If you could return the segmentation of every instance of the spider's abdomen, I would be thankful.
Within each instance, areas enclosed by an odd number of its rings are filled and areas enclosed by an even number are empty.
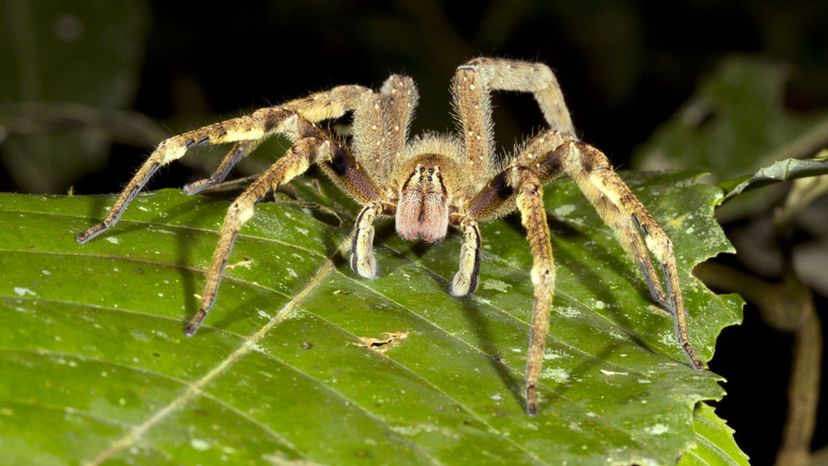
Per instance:
[[[401,237],[406,240],[412,240],[421,239],[429,243],[437,242],[446,236],[448,224],[448,198],[440,171],[439,166],[428,164],[417,164],[413,174],[407,180],[400,190],[396,211],[396,230]]]

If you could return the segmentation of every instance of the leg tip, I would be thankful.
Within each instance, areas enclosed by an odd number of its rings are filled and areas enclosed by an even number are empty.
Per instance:
[[[528,385],[526,389],[526,411],[529,416],[535,416],[537,413],[537,393],[535,385]]]
[[[468,295],[474,292],[474,288],[476,288],[476,283],[472,283],[472,280],[467,279],[460,271],[454,277],[451,284],[450,291],[451,295],[455,297],[463,297]]]
[[[200,325],[192,322],[190,322],[185,326],[184,331],[185,335],[189,337],[192,337],[197,331]]]
[[[185,326],[184,331],[185,335],[189,336],[193,336],[197,332],[200,327],[202,322],[206,316],[207,312],[200,309],[187,325]]]
[[[190,183],[182,187],[182,192],[188,195],[192,195],[197,194],[204,190],[206,186],[202,181],[195,181],[197,182]]]
[[[352,254],[350,264],[353,271],[362,278],[369,279],[375,279],[379,277],[379,269],[373,256],[370,256],[361,261],[355,254]]]
[[[706,365],[698,356],[692,348],[693,347],[687,346],[682,346],[692,366],[695,370],[700,371],[707,369]]]
[[[98,224],[89,228],[76,236],[76,241],[82,244],[86,243],[97,236],[104,232],[108,227],[104,224]]]

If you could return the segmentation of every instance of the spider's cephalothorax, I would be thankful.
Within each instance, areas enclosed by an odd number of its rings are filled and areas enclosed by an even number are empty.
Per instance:
[[[571,177],[640,268],[655,302],[673,314],[678,341],[695,369],[705,367],[688,340],[686,317],[671,241],[645,208],[614,171],[603,153],[577,138],[554,73],[544,64],[479,57],[458,67],[451,86],[460,127],[457,135],[427,135],[409,140],[407,132],[418,96],[412,78],[392,74],[378,92],[358,85],[341,86],[163,140],[120,195],[103,221],[77,236],[84,243],[113,226],[134,197],[158,168],[184,156],[189,148],[203,144],[235,143],[212,177],[185,186],[186,193],[196,193],[222,182],[235,164],[273,134],[283,134],[292,140],[294,145],[230,205],[206,278],[199,310],[184,330],[192,336],[215,303],[219,283],[235,238],[244,223],[253,215],[254,204],[275,188],[304,173],[311,165],[317,165],[363,207],[357,218],[352,243],[351,268],[363,278],[377,277],[377,264],[373,253],[374,221],[380,216],[394,216],[398,234],[405,239],[432,243],[445,238],[449,225],[461,230],[463,237],[458,271],[451,284],[451,294],[461,297],[475,290],[478,279],[481,238],[477,222],[493,220],[517,209],[526,230],[533,259],[531,278],[535,290],[526,371],[526,410],[534,415],[538,406],[536,386],[541,370],[555,276],[550,237],[543,200],[543,186],[563,173]],[[489,94],[498,89],[533,93],[549,127],[527,141],[513,156],[499,162],[495,158]],[[351,143],[339,142],[315,125],[319,122],[338,118],[352,111]],[[663,272],[664,288],[651,258],[651,254]]]

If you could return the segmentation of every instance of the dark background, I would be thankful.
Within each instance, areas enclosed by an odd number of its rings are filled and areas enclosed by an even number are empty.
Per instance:
[[[788,66],[785,106],[803,113],[828,106],[828,2],[814,1],[670,2],[522,1],[439,2],[426,0],[399,0],[391,3],[340,1],[191,3],[155,1],[139,5],[136,69],[124,108],[163,124],[166,135],[348,82],[378,87],[389,73],[408,73],[418,82],[421,98],[413,131],[451,129],[448,83],[456,66],[475,56],[489,55],[545,62],[556,71],[580,137],[605,151],[619,168],[627,167],[634,150],[692,94],[700,80],[727,56],[738,53],[766,58]],[[756,465],[772,463],[784,423],[791,338],[765,326],[749,306],[742,327],[725,329],[710,368],[727,378],[727,397],[717,405],[717,412],[736,430],[736,440]],[[78,176],[39,190],[5,170],[0,171],[0,189],[7,191],[40,191],[94,193],[119,191],[150,150],[150,144],[131,144],[116,140],[108,147],[107,156],[88,165]],[[504,149],[543,121],[530,96],[498,95],[495,100],[496,136]],[[163,172],[149,187],[176,186],[208,173],[209,167],[194,170],[193,166],[177,164]],[[828,445],[828,417],[823,404],[813,447]]]

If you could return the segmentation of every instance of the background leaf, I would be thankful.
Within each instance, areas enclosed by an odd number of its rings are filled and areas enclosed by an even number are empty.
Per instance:
[[[721,185],[726,192],[723,202],[741,194],[746,191],[781,182],[802,178],[812,177],[828,173],[828,150],[823,150],[814,157],[806,159],[785,159],[762,168],[752,175],[724,181]]]
[[[828,143],[828,114],[825,110],[798,113],[787,110],[784,104],[788,68],[782,64],[745,56],[734,55],[726,59],[701,82],[696,93],[640,147],[634,159],[634,165],[642,170],[665,169],[685,169],[704,170],[711,173],[715,183],[743,176],[748,176],[765,166],[781,160],[809,156]],[[717,218],[722,222],[741,219],[767,211],[783,194],[782,185],[745,194],[723,206],[717,212]]]
[[[123,135],[133,133],[125,139],[147,144],[159,135],[156,127],[143,116],[124,118],[124,113],[115,114],[114,110],[122,110],[130,105],[137,87],[146,26],[147,11],[144,0],[113,2],[99,0],[80,2],[9,0],[4,7],[3,27],[0,31],[0,86],[0,120],[2,149],[0,161],[17,184],[32,192],[61,192],[81,175],[103,164],[109,154],[111,138],[124,139]],[[143,139],[136,135],[149,132]]]
[[[76,244],[74,235],[102,216],[112,197],[44,197],[0,194],[0,326],[0,378],[17,382],[0,386],[0,449],[4,458],[36,464],[68,463],[103,458],[159,464],[228,461],[238,464],[299,460],[321,463],[559,464],[670,463],[697,442],[692,410],[698,401],[722,397],[716,374],[691,370],[674,341],[671,317],[650,302],[645,282],[571,182],[560,182],[547,192],[558,275],[538,417],[524,415],[521,388],[532,295],[528,275],[531,259],[516,218],[485,225],[480,289],[472,298],[454,299],[445,291],[455,270],[460,241],[456,234],[434,247],[400,241],[389,222],[379,227],[376,243],[382,276],[373,282],[355,278],[336,249],[347,242],[355,207],[333,187],[304,179],[295,183],[298,197],[325,205],[344,221],[278,193],[275,202],[262,204],[238,240],[216,307],[197,336],[185,339],[181,325],[196,310],[203,270],[210,259],[227,202],[168,190],[141,195],[111,232],[87,245]],[[628,183],[669,232],[675,244],[690,319],[691,341],[705,360],[711,358],[718,333],[741,318],[739,297],[714,295],[689,273],[695,264],[731,247],[712,217],[713,205],[722,197],[718,188],[696,184],[692,174],[627,175]],[[361,338],[383,339],[391,331],[402,337],[383,353],[362,347]]]
[[[701,82],[695,95],[684,104],[670,120],[657,129],[648,142],[641,146],[636,157],[636,165],[644,169],[668,168],[681,169],[688,167],[711,172],[716,179],[723,180],[746,174],[772,162],[787,158],[805,156],[817,150],[828,138],[828,112],[794,113],[784,107],[784,91],[788,73],[784,65],[756,58],[735,55],[726,59]]]

